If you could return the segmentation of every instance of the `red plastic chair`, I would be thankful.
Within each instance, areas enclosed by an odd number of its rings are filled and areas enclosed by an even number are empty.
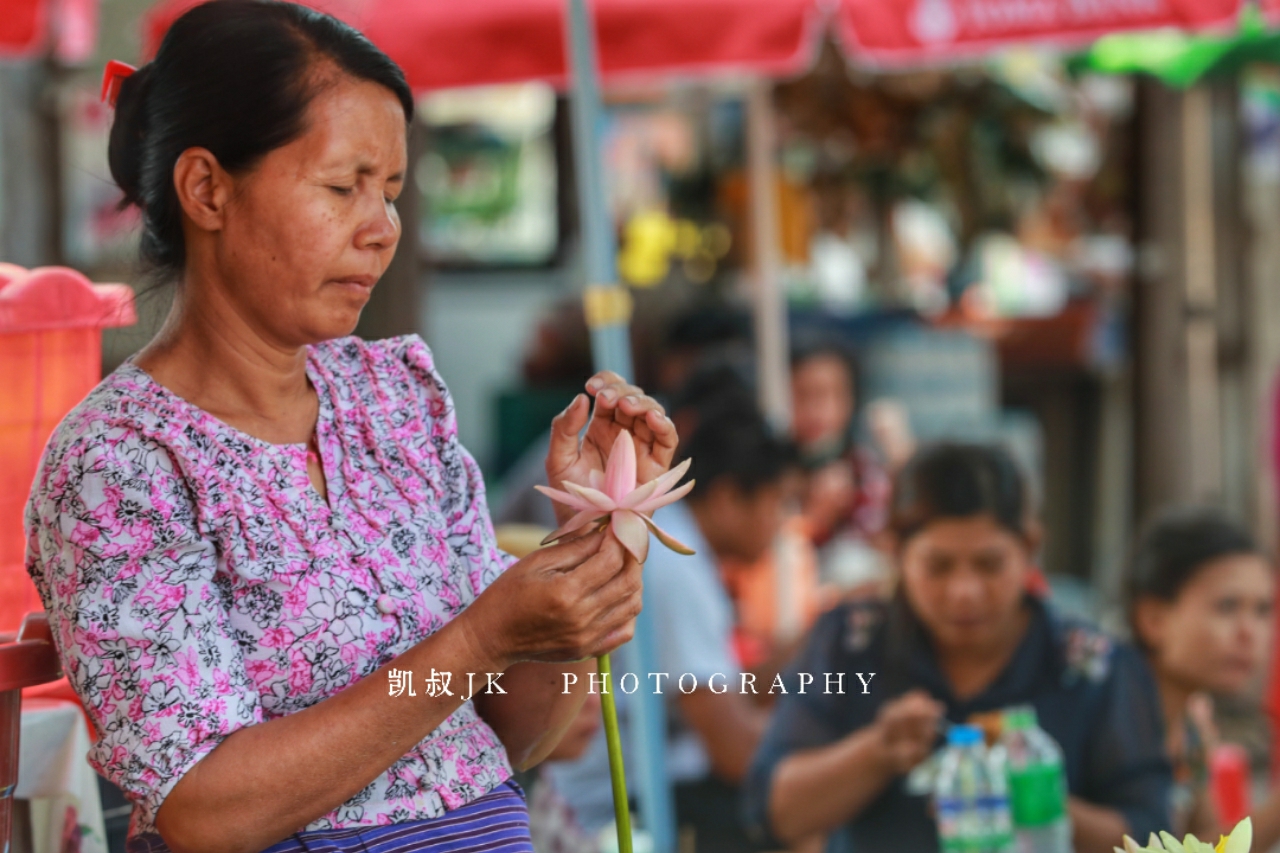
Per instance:
[[[57,680],[62,674],[47,617],[43,611],[26,614],[17,635],[0,635],[0,849],[8,850],[11,840],[13,795],[17,782],[21,720],[21,688]]]

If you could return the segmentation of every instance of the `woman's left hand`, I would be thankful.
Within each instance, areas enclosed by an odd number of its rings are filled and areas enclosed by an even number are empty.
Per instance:
[[[661,405],[636,386],[627,383],[615,373],[603,370],[586,383],[586,394],[581,394],[552,422],[550,446],[545,464],[549,485],[559,489],[564,481],[586,486],[592,470],[603,472],[613,443],[621,430],[629,430],[635,442],[637,461],[637,482],[643,484],[665,473],[671,465],[677,445],[677,430]],[[573,511],[557,504],[556,510],[563,523]],[[593,413],[588,395],[595,398]],[[585,425],[587,429],[580,439],[579,434]]]

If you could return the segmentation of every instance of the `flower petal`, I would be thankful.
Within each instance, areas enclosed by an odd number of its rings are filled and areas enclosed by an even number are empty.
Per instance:
[[[697,554],[693,549],[677,540],[663,530],[650,518],[642,514],[638,514],[638,517],[643,520],[649,531],[653,533],[659,540],[664,545],[671,550],[684,555],[692,555]]]
[[[617,504],[607,495],[597,490],[565,481],[564,485],[565,489],[589,505],[605,512],[610,512],[617,508]]]
[[[582,511],[573,516],[569,521],[542,540],[541,544],[545,546],[593,522],[604,518],[605,514],[593,507],[587,510]]]
[[[1166,831],[1161,831],[1159,834],[1160,840],[1167,853],[1185,853],[1184,847],[1176,838]]]
[[[650,498],[654,493],[658,485],[657,478],[634,489],[618,502],[621,508],[634,509],[639,504]]]
[[[614,534],[627,550],[636,558],[638,562],[643,563],[647,557],[649,545],[649,532],[641,516],[634,512],[627,510],[620,510],[612,513],[611,526]]]
[[[689,469],[692,462],[692,458],[688,458],[653,481],[657,483],[654,495],[655,497],[664,494],[673,488],[682,479]]]
[[[604,492],[616,503],[620,503],[622,499],[636,488],[637,464],[634,442],[630,433],[626,430],[621,430],[611,450],[606,464]]]
[[[1233,829],[1227,838],[1224,848],[1224,853],[1249,853],[1252,842],[1252,829],[1251,818],[1245,817]]]
[[[633,508],[637,511],[643,513],[651,513],[655,510],[675,502],[690,492],[697,481],[691,480],[674,491],[651,497]]]
[[[579,510],[587,510],[593,508],[594,504],[587,501],[583,498],[561,491],[540,485],[535,485],[534,488],[554,501],[558,502]],[[565,483],[566,487],[571,484]]]

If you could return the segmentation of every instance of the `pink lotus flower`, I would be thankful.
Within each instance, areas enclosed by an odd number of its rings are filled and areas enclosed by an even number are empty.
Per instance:
[[[564,491],[538,486],[534,487],[553,500],[579,510],[577,514],[543,541],[545,545],[593,523],[608,523],[617,539],[640,562],[644,562],[648,552],[650,531],[668,548],[678,553],[692,555],[694,551],[659,528],[651,518],[652,512],[681,498],[693,488],[693,480],[672,491],[691,465],[689,459],[654,480],[637,487],[637,461],[632,437],[628,431],[621,430],[612,448],[602,477],[599,471],[592,471],[590,487],[564,481]]]

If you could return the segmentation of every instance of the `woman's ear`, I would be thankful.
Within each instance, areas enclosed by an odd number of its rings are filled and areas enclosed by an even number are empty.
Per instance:
[[[1025,522],[1024,527],[1024,538],[1029,553],[1034,556],[1039,554],[1045,538],[1045,532],[1043,524],[1038,518],[1032,517]]]
[[[221,231],[227,201],[231,196],[230,176],[220,165],[216,157],[205,148],[193,147],[182,152],[175,163],[173,175],[175,189],[179,203],[185,215],[196,227],[206,231]]]
[[[1134,639],[1141,645],[1153,650],[1158,650],[1163,644],[1168,607],[1167,602],[1149,596],[1140,598],[1133,604],[1132,619],[1132,626],[1136,635]]]

